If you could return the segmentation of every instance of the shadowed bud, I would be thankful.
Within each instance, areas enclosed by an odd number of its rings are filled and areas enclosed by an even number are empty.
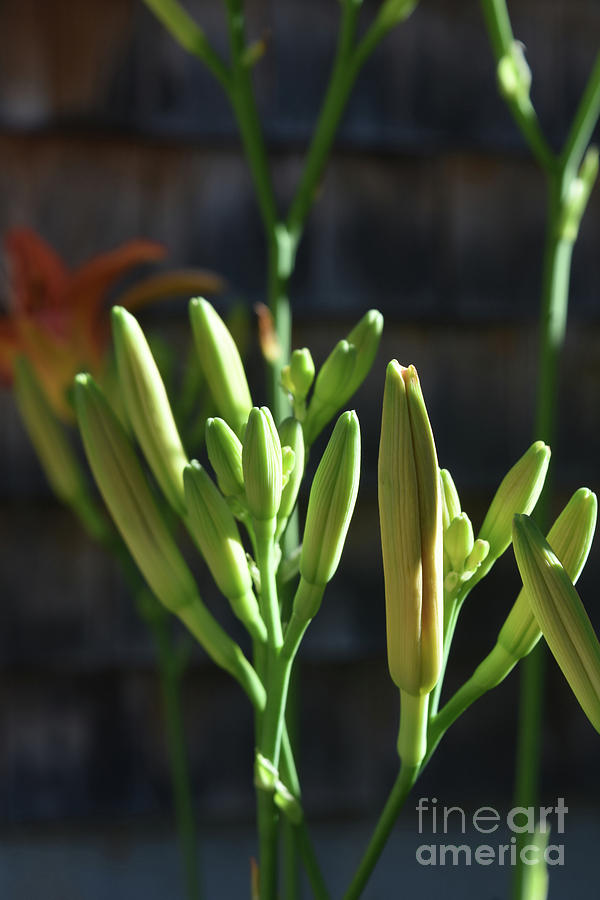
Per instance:
[[[306,444],[310,445],[325,426],[345,404],[363,382],[373,363],[379,346],[383,324],[383,316],[376,310],[369,310],[361,319],[344,340],[339,341],[323,364],[316,378],[314,390],[304,424]]]
[[[84,477],[77,459],[70,445],[64,428],[55,415],[29,362],[24,356],[17,360],[14,368],[15,392],[18,407],[30,438],[52,489],[61,500],[72,505],[87,491]]]
[[[89,375],[78,375],[75,380],[75,405],[80,429],[89,463],[96,481],[113,519],[150,587],[167,608],[175,611],[196,596],[196,586],[193,578],[173,540],[158,509],[133,448],[120,423],[108,405],[102,393]]]
[[[559,560],[533,521],[528,516],[518,515],[514,519],[513,542],[516,560],[535,616],[542,632],[553,654],[589,720],[596,730],[600,733],[600,646],[592,625],[574,586]]]
[[[245,433],[242,454],[243,471],[248,509],[253,517],[258,520],[270,520],[276,516],[280,505],[282,490],[282,455],[280,439],[270,411],[267,407],[253,407],[250,413]]]
[[[214,579],[221,591],[229,601],[235,614],[246,626],[254,638],[262,641],[266,640],[266,628],[261,618],[253,591],[246,555],[234,517],[226,501],[201,465],[194,460],[184,471],[185,494],[189,526]]]
[[[237,347],[227,327],[212,305],[204,299],[197,298],[190,300],[190,318],[201,365],[215,403],[220,414],[240,438],[252,407],[252,403],[244,368]]]
[[[290,417],[283,421],[278,429],[282,446],[285,451],[286,446],[294,452],[294,465],[283,488],[278,515],[278,531],[280,535],[296,503],[298,492],[304,472],[305,455],[303,429],[300,423],[294,418]]]
[[[314,477],[309,497],[300,564],[300,574],[308,584],[324,586],[333,576],[338,566],[357,497],[360,473],[360,426],[356,415],[353,411],[344,413],[339,417]]]
[[[457,572],[461,572],[464,566],[465,561],[473,549],[474,543],[474,538],[472,525],[468,516],[464,513],[460,513],[451,522],[444,535],[444,551],[447,555],[450,569]]]
[[[112,324],[119,381],[127,414],[137,440],[158,483],[169,502],[178,513],[183,514],[185,510],[183,491],[183,470],[188,462],[174,419],[163,381],[143,332],[135,318],[122,307],[114,307],[112,311]]]
[[[208,418],[206,424],[205,433],[206,447],[210,462],[216,475],[218,484],[221,491],[226,498],[241,498],[244,494],[244,483],[242,461],[242,445],[238,437],[222,418]]]
[[[448,469],[441,469],[440,473],[442,497],[442,513],[443,527],[444,531],[448,528],[450,524],[461,512],[461,508],[459,496],[453,480]]]
[[[486,567],[490,566],[505,551],[511,542],[513,518],[515,514],[528,514],[532,512],[542,491],[548,468],[551,449],[541,441],[536,441],[509,471],[502,481],[492,501],[478,535],[479,538],[488,542],[490,546]]]
[[[392,679],[403,690],[413,696],[430,692],[438,680],[442,661],[443,591],[442,506],[440,480],[434,441],[415,367],[404,368],[394,359],[387,367],[383,406],[378,472],[380,524],[385,579],[388,661]]]

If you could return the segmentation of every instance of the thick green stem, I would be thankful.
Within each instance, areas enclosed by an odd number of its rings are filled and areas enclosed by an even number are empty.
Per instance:
[[[402,766],[400,772],[389,796],[371,839],[350,886],[344,896],[344,900],[355,900],[360,896],[370,877],[384,848],[401,810],[419,774],[419,768]]]

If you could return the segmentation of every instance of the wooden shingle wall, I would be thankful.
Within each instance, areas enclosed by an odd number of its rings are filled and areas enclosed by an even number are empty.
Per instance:
[[[344,561],[306,645],[302,699],[307,805],[320,815],[360,814],[377,806],[393,775],[397,705],[385,668],[375,482],[380,399],[385,362],[393,356],[418,364],[443,465],[450,467],[476,525],[501,475],[531,442],[535,387],[536,323],[545,209],[544,185],[496,91],[491,53],[475,0],[424,0],[408,23],[379,48],[358,82],[300,251],[292,290],[297,346],[309,344],[319,362],[366,308],[377,305],[386,315],[386,331],[377,366],[356,401],[365,440],[363,486]],[[124,0],[4,0],[0,5],[0,231],[19,224],[36,228],[74,265],[135,235],[164,241],[172,263],[213,267],[250,303],[263,298],[264,244],[250,180],[225,99],[206,73],[165,35],[142,5]],[[8,392],[0,396],[0,669],[0,825],[165,814],[169,800],[151,645],[112,564],[87,542],[48,492]],[[269,34],[268,52],[256,68],[256,85],[282,209],[292,194],[327,76],[339,11],[335,0],[248,0],[251,37]],[[574,257],[570,332],[561,373],[561,429],[555,450],[555,484],[562,499],[581,484],[600,489],[600,430],[597,413],[600,378],[600,191],[591,200]],[[197,653],[186,681],[185,703],[197,805],[204,817],[226,820],[251,815],[251,720],[236,688]],[[534,77],[534,101],[553,146],[560,147],[600,41],[600,8],[594,0],[523,0],[513,3],[515,34],[525,42]],[[448,790],[510,796],[516,680],[513,676],[483,713],[462,722],[428,777],[447,780]],[[581,792],[597,758],[593,734],[552,666],[552,707],[545,733],[545,784]],[[495,588],[471,599],[450,680],[456,685],[488,648],[518,585],[511,559],[499,567]],[[226,47],[220,3],[187,3],[222,52]],[[180,306],[153,314],[150,321],[181,342],[186,332],[185,310]],[[581,588],[597,626],[600,552],[596,546]],[[462,751],[466,740],[488,764],[473,769]],[[365,1],[365,19],[378,6]]]

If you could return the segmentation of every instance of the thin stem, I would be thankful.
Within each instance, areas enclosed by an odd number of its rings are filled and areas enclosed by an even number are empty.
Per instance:
[[[183,859],[188,900],[198,900],[200,893],[198,858],[198,840],[192,798],[192,794],[181,704],[181,684],[182,666],[172,642],[169,631],[167,617],[156,601],[157,615],[142,614],[153,633],[158,657],[158,668],[161,686],[174,804],[180,846]],[[149,606],[145,603],[137,605],[146,611]]]
[[[308,831],[305,821],[303,819],[300,824],[293,827],[293,832],[315,900],[330,900],[330,894],[322,874]]]
[[[384,848],[401,810],[419,774],[419,768],[414,768],[402,766],[396,781],[388,798],[371,839],[354,877],[347,891],[344,896],[344,900],[355,900],[360,896],[370,877]]]
[[[430,716],[434,716],[437,712],[439,705],[440,699],[452,642],[463,600],[458,597],[451,601],[448,607],[448,613],[444,625],[443,648],[443,656],[442,665],[439,677],[430,698]]]
[[[576,113],[566,142],[561,155],[561,163],[566,180],[570,181],[576,174],[597,122],[600,114],[600,53],[598,53],[591,73],[583,95]]]

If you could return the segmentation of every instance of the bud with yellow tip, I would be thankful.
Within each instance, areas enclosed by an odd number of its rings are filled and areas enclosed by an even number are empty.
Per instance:
[[[589,720],[596,730],[600,733],[600,646],[592,625],[575,588],[556,555],[535,524],[527,515],[516,515],[513,528],[513,543],[516,559],[531,606],[540,628],[553,654]]]

